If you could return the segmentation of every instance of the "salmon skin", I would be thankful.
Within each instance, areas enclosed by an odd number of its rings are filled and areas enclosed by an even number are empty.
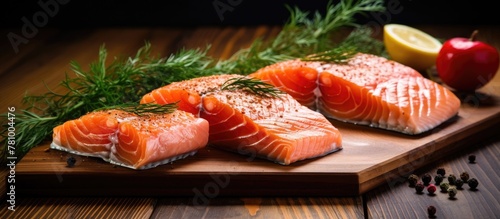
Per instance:
[[[323,114],[327,117],[342,121],[390,130],[411,135],[416,135],[430,130],[457,115],[461,103],[459,99],[449,90],[443,86],[422,76],[419,72],[411,68],[385,58],[369,54],[358,53],[344,63],[337,64],[312,61],[291,60],[277,63],[263,68],[249,75],[269,83],[290,94],[302,104]]]
[[[275,97],[266,97],[251,93],[243,89],[229,90],[224,90],[220,87],[230,79],[244,76],[231,74],[223,74],[196,78],[170,84],[152,91],[144,96],[140,103],[150,103],[165,104],[177,102],[180,110],[184,110],[208,121],[209,125],[209,139],[208,144],[213,147],[247,156],[251,159],[257,157],[269,160],[284,165],[288,165],[298,161],[324,156],[342,149],[342,139],[338,130],[321,114],[302,105],[291,96],[282,92]]]
[[[110,163],[133,169],[148,169],[193,155],[200,149],[206,146],[208,139],[208,123],[205,119],[196,118],[192,114],[178,110],[171,113],[161,114],[150,113],[139,116],[133,113],[117,110],[105,110],[88,113],[77,119],[68,121],[58,126],[53,129],[53,139],[50,148],[86,156],[98,157]]]

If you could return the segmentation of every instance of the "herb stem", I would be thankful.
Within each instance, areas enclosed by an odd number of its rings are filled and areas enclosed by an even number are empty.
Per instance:
[[[144,95],[152,90],[176,81],[223,73],[230,73],[247,75],[265,66],[284,60],[307,57],[317,60],[331,60],[341,61],[347,58],[345,49],[350,45],[356,48],[369,48],[374,52],[380,52],[383,47],[365,34],[356,30],[345,40],[339,44],[335,44],[331,39],[331,35],[344,26],[351,26],[358,27],[354,19],[354,15],[383,11],[382,0],[342,0],[335,6],[332,1],[328,2],[325,16],[317,12],[311,14],[296,7],[285,6],[290,10],[290,18],[281,31],[276,37],[269,41],[255,40],[249,48],[242,49],[226,60],[216,60],[206,54],[210,46],[205,49],[197,49],[181,50],[166,57],[160,57],[150,56],[151,46],[148,42],[136,52],[135,56],[124,59],[115,58],[111,63],[107,65],[107,52],[104,45],[100,47],[97,60],[89,65],[90,69],[85,72],[77,62],[70,63],[74,77],[67,76],[59,85],[67,92],[58,94],[48,87],[48,92],[42,95],[26,95],[22,103],[28,106],[16,118],[16,129],[18,133],[16,144],[20,158],[30,149],[51,136],[54,127],[68,120],[75,119],[91,111],[105,107],[139,102]],[[252,79],[237,79],[225,85],[226,89],[244,89],[265,96],[274,96],[278,94],[273,88]],[[3,138],[0,142],[4,147],[7,143],[8,114],[0,114],[0,121],[4,130],[0,133]],[[139,113],[161,111],[167,109],[157,109],[153,107],[135,111]],[[310,54],[319,54],[316,58]],[[4,153],[1,159],[5,161]]]
[[[220,90],[243,90],[262,97],[276,97],[283,92],[274,86],[266,83],[260,80],[260,79],[244,77],[235,77],[237,78],[232,78],[223,83]]]

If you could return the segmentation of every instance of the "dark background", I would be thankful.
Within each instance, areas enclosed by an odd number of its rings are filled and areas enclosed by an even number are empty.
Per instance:
[[[50,9],[55,12],[48,19],[44,26],[64,28],[103,27],[191,26],[204,25],[258,25],[262,24],[281,25],[287,20],[289,13],[284,4],[294,5],[304,10],[317,11],[323,12],[326,7],[328,0],[292,1],[276,0],[177,0],[151,1],[153,0],[137,1],[125,0],[121,1],[115,0],[93,1],[61,0],[62,5],[55,0],[23,1],[8,0],[3,2],[0,11],[0,28],[21,28],[23,24],[23,16],[32,21],[36,14],[44,9],[38,3],[57,3],[58,7]],[[402,23],[410,25],[419,24],[444,24],[448,25],[459,24],[479,25],[484,24],[500,24],[500,11],[493,6],[494,1],[481,0],[460,2],[456,1],[434,0],[386,0],[386,4],[400,4],[401,12],[381,14],[369,14],[365,16],[357,16],[357,23],[364,23],[375,20],[379,23]],[[220,18],[214,6],[214,2],[224,4],[231,9],[222,13],[224,19]]]

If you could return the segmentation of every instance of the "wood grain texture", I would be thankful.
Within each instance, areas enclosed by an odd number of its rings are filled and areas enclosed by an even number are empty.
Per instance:
[[[152,44],[152,55],[167,56],[182,49],[194,49],[199,48],[203,50],[209,46],[208,55],[217,58],[229,58],[229,56],[242,48],[248,47],[257,38],[265,40],[279,32],[280,27],[256,26],[254,27],[232,27],[222,28],[218,27],[182,28],[135,28],[125,29],[119,28],[62,30],[44,29],[26,44],[21,45],[17,54],[10,51],[11,46],[5,41],[0,41],[0,48],[5,48],[7,52],[0,54],[1,61],[5,60],[0,67],[0,93],[4,95],[0,100],[0,111],[4,112],[8,106],[15,106],[22,109],[21,99],[26,94],[42,94],[48,91],[44,84],[55,91],[60,91],[58,85],[64,78],[67,72],[70,77],[75,76],[70,67],[70,61],[77,61],[84,69],[88,69],[89,64],[97,60],[99,47],[106,46],[110,62],[114,57],[126,57],[134,55],[137,50],[147,42]]]
[[[7,168],[2,167],[0,170],[0,199],[3,200],[6,198],[7,190],[6,185],[7,187],[7,178],[9,174],[9,169]]]
[[[174,199],[160,199],[151,218],[247,218],[333,218],[363,218],[363,211],[361,198],[328,198],[324,197],[320,198],[257,198],[253,197],[247,198],[244,197],[240,198],[219,198],[211,199],[206,203],[199,203],[190,198]]]
[[[479,182],[478,190],[471,190],[467,184],[464,184],[463,189],[459,189],[457,194],[456,199],[450,199],[447,193],[441,193],[439,187],[435,195],[429,195],[425,189],[423,194],[417,194],[414,188],[409,187],[406,178],[401,177],[369,192],[362,196],[366,199],[369,216],[369,218],[424,218],[428,215],[426,210],[428,206],[432,205],[437,208],[437,218],[498,218],[500,211],[500,202],[498,198],[500,194],[498,183],[500,182],[500,175],[498,170],[500,167],[500,136],[496,135],[494,138],[479,139],[470,147],[458,153],[449,154],[441,160],[425,167],[408,171],[421,177],[425,172],[435,176],[438,168],[444,168],[446,171],[446,176],[453,174],[459,177],[462,172],[468,172],[471,178],[476,178]],[[468,157],[471,153],[476,156],[476,163],[469,163]]]
[[[105,192],[109,195],[135,195],[129,188],[137,188],[142,190],[136,194],[149,195],[192,195],[192,188],[203,188],[212,184],[215,178],[231,178],[228,186],[220,190],[219,195],[331,195],[344,196],[359,195],[384,183],[399,169],[409,165],[416,168],[438,159],[442,153],[459,149],[454,144],[465,143],[464,139],[477,134],[500,122],[500,73],[493,82],[479,91],[492,96],[487,103],[463,104],[457,117],[428,133],[416,136],[408,136],[403,134],[333,121],[334,126],[342,130],[343,140],[343,150],[322,158],[305,161],[288,166],[282,166],[255,158],[248,162],[246,157],[209,148],[202,150],[193,157],[147,171],[135,171],[106,164],[97,159],[77,156],[80,161],[75,168],[66,168],[65,153],[45,152],[48,142],[29,153],[17,166],[17,175],[20,180],[18,190],[20,195],[79,195]],[[191,29],[174,28],[170,29],[115,29],[77,30],[55,34],[47,34],[46,44],[31,43],[37,50],[28,50],[20,55],[40,65],[13,64],[10,69],[18,73],[1,74],[7,80],[13,82],[0,87],[0,92],[12,93],[7,98],[0,100],[5,107],[20,101],[22,90],[41,93],[44,88],[39,79],[30,76],[35,75],[46,76],[48,87],[55,87],[62,79],[70,61],[75,60],[85,66],[95,60],[99,46],[106,45],[110,57],[131,55],[148,40],[153,46],[153,54],[169,54],[183,48],[205,48],[208,44],[212,46],[208,53],[214,57],[229,58],[231,54],[249,45],[254,39],[275,36],[280,28],[259,26],[255,27],[228,27],[224,28],[206,27]],[[27,183],[35,179],[39,181],[38,187],[34,188]],[[314,183],[314,187],[304,191],[296,190]],[[94,184],[95,179],[102,179],[106,183]],[[141,181],[127,180],[139,176]],[[116,184],[121,180],[126,181],[117,188]],[[248,178],[256,179],[256,182],[247,182]],[[189,179],[190,183],[178,183]],[[258,192],[248,190],[259,188]],[[28,77],[18,77],[24,73]],[[167,182],[160,183],[159,178]],[[51,52],[45,52],[49,47]]]
[[[463,106],[457,118],[421,136],[408,136],[403,134],[333,121],[334,126],[342,130],[343,142],[343,150],[324,157],[299,162],[284,166],[264,160],[222,151],[208,147],[201,150],[194,156],[148,170],[133,170],[108,164],[100,159],[73,155],[48,148],[48,143],[33,149],[16,165],[17,189],[19,195],[116,195],[133,196],[137,195],[160,196],[193,196],[193,189],[203,190],[214,189],[218,196],[238,195],[243,196],[297,196],[301,195],[312,196],[330,195],[337,196],[354,196],[359,195],[399,176],[400,169],[408,167],[417,168],[442,158],[446,154],[456,152],[470,143],[470,139],[485,133],[500,122],[500,101],[496,100],[494,105],[486,107],[480,106],[469,107]],[[69,156],[77,157],[77,162],[74,167],[67,167],[66,161]],[[29,183],[35,180],[38,182],[35,188]]]
[[[6,204],[2,204],[0,211],[1,218],[10,218],[8,219],[18,218],[22,219],[29,218],[45,218],[49,219],[62,218],[114,218],[133,219],[137,218],[144,219],[149,218],[153,210],[156,200],[152,198],[97,198],[88,197],[84,198],[29,198],[17,199],[15,211],[8,210]]]
[[[200,209],[192,210],[196,207],[193,201],[194,196],[158,198],[154,197],[114,197],[103,194],[99,197],[53,197],[49,196],[37,197],[35,193],[17,197],[15,213],[7,210],[5,199],[6,190],[5,186],[6,167],[0,173],[2,186],[0,190],[3,202],[0,211],[0,217],[15,218],[194,218],[219,218],[223,216],[237,218],[364,218],[426,218],[425,208],[430,202],[438,208],[438,218],[469,218],[472,212],[483,218],[497,218],[500,204],[495,199],[498,195],[498,181],[499,148],[500,138],[486,138],[483,145],[478,138],[459,138],[454,141],[465,141],[472,152],[461,147],[450,151],[433,151],[437,153],[445,153],[438,157],[424,156],[429,162],[427,167],[415,157],[406,156],[399,159],[413,159],[412,166],[402,165],[396,162],[392,164],[397,172],[406,174],[413,171],[418,174],[435,171],[435,166],[444,166],[448,171],[475,170],[480,183],[478,192],[460,191],[457,200],[449,200],[441,194],[437,196],[417,195],[404,184],[386,184],[399,182],[398,178],[383,182],[381,186],[368,191],[364,196],[342,197],[317,197],[309,196],[279,197],[275,196],[247,197],[215,197]],[[187,29],[182,28],[126,29],[57,30],[45,28],[26,45],[21,45],[19,53],[0,52],[0,94],[0,112],[8,106],[21,106],[20,101],[25,92],[36,94],[46,92],[42,79],[51,87],[55,87],[64,76],[65,72],[71,73],[69,67],[69,60],[75,60],[85,66],[96,59],[99,46],[105,44],[111,58],[120,54],[131,55],[148,39],[152,44],[154,53],[165,55],[183,48],[196,48],[211,44],[210,55],[224,57],[249,44],[247,40],[276,35],[280,28],[260,26],[243,28],[233,27],[224,28],[206,27]],[[448,27],[427,25],[417,27],[441,39],[457,36],[467,37],[472,30],[478,28],[480,32],[479,39],[486,41],[500,49],[500,28],[493,26],[467,27]],[[486,92],[500,92],[500,73],[489,86]],[[476,153],[478,162],[473,166],[463,161],[469,153]],[[64,158],[59,155],[52,162],[57,162],[56,168],[65,169]],[[35,188],[38,179],[35,174],[32,179],[24,183]],[[473,107],[465,115],[482,114]],[[473,132],[481,132],[486,129],[480,126],[470,130]],[[1,44],[0,48],[10,51],[10,45]],[[352,161],[362,164],[366,158],[359,158]],[[184,166],[177,162],[171,165],[175,169]],[[51,159],[44,157],[37,161],[42,163]],[[58,174],[51,174],[55,181],[59,182]],[[227,48],[223,48],[228,40],[232,42]],[[202,183],[200,187],[189,187],[203,190]],[[407,144],[399,138],[401,145]],[[452,153],[459,153],[454,156],[448,156]],[[375,172],[380,169],[370,169]]]

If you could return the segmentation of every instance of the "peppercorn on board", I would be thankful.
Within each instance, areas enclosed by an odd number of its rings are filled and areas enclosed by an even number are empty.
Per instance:
[[[415,136],[410,136],[390,131],[344,123],[332,120],[333,125],[342,131],[344,148],[340,151],[324,157],[299,162],[285,166],[257,158],[239,155],[209,147],[200,150],[196,155],[151,169],[139,171],[112,165],[96,158],[73,155],[68,153],[49,149],[49,143],[34,148],[16,165],[16,194],[20,196],[27,195],[98,195],[107,196],[111,195],[142,196],[184,196],[193,197],[193,201],[201,203],[211,197],[232,195],[249,196],[314,196],[318,195],[350,196],[362,194],[382,184],[399,181],[416,169],[474,144],[474,140],[484,135],[494,134],[500,125],[500,96],[495,93],[487,98],[484,96],[468,97],[464,99],[458,115],[430,132]],[[69,168],[67,160],[71,157],[76,158],[76,162]]]

